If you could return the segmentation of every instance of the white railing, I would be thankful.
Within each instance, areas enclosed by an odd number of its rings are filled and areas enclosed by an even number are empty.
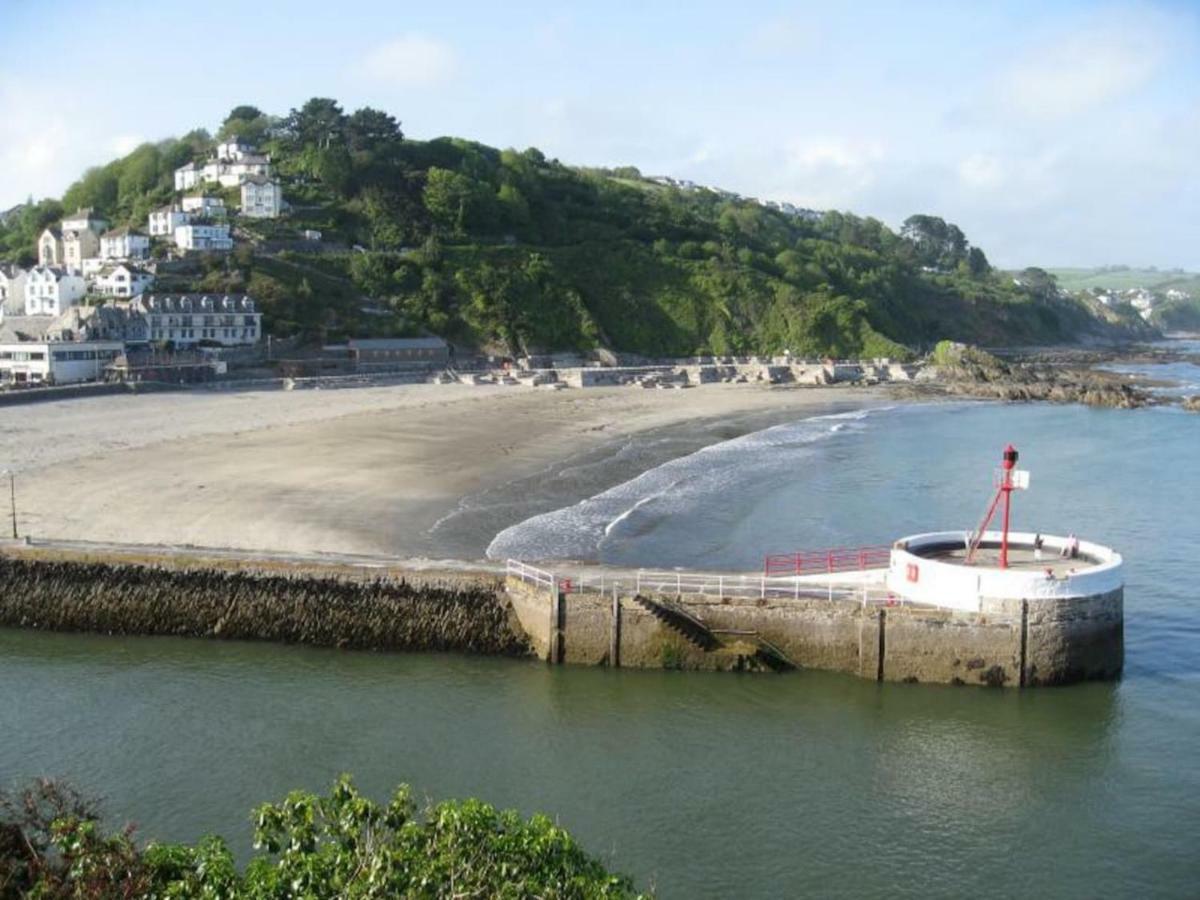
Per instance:
[[[526,564],[518,560],[508,559],[506,563],[506,576],[553,591],[555,585],[555,576],[550,572]]]
[[[505,572],[510,576],[549,590],[557,589],[568,594],[594,593],[606,595],[612,592],[680,596],[700,596],[761,599],[774,598],[799,598],[854,599],[864,604],[887,601],[886,593],[881,591],[880,586],[836,586],[831,582],[820,584],[794,577],[770,577],[754,574],[710,573],[701,572],[638,570],[587,570],[551,572],[533,567],[517,560],[508,559]]]

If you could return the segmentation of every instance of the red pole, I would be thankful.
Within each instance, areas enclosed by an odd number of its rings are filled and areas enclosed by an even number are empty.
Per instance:
[[[1002,541],[1000,559],[1000,568],[1008,568],[1008,537],[1009,529],[1012,487],[1010,481],[1010,472],[1006,470],[1003,488],[1005,500]]]

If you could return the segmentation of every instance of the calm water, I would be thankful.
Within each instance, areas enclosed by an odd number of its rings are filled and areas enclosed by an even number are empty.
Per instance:
[[[797,896],[1197,896],[1200,892],[1200,648],[1200,609],[1193,571],[1200,528],[1200,417],[1169,410],[1110,411],[1057,407],[958,405],[884,410],[774,429],[682,460],[548,520],[542,516],[502,534],[495,549],[559,550],[553,531],[571,522],[588,535],[590,555],[621,563],[754,567],[765,550],[884,541],[908,530],[971,526],[981,513],[1000,449],[1011,439],[1033,475],[1031,490],[1016,499],[1016,526],[1078,533],[1116,546],[1127,556],[1127,672],[1121,683],[1024,692],[872,683],[841,675],[746,676],[547,668],[544,664],[441,656],[365,655],[257,645],[0,632],[0,781],[53,772],[106,795],[113,814],[135,818],[146,836],[189,839],[217,829],[247,848],[249,807],[297,786],[320,788],[344,770],[379,797],[403,779],[435,798],[476,794],[500,805],[551,812],[606,861],[668,897]]]

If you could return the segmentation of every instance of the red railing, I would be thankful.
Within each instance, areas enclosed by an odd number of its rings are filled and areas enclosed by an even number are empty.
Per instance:
[[[779,577],[842,572],[887,567],[890,561],[890,546],[871,546],[858,548],[834,548],[816,551],[805,551],[788,554],[775,554],[764,556],[764,576],[769,577]]]

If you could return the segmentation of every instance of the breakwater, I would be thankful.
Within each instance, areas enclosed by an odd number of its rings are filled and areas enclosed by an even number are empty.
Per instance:
[[[261,640],[363,650],[453,651],[493,655],[524,655],[528,646],[520,630],[512,627],[507,601],[487,580],[352,575],[306,571],[263,571],[254,569],[101,562],[85,559],[36,559],[0,555],[0,626],[125,635],[163,635],[241,640]]]

